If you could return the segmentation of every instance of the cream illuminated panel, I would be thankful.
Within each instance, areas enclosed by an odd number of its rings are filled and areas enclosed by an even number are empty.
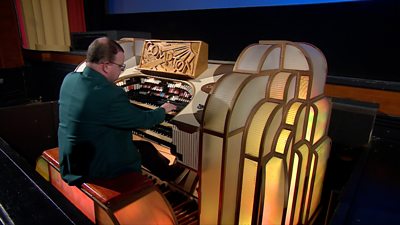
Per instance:
[[[331,105],[330,101],[323,94],[327,70],[327,63],[321,51],[311,44],[285,41],[260,41],[245,48],[237,59],[232,73],[227,74],[217,81],[205,104],[200,135],[201,145],[200,186],[200,224],[307,224],[313,219],[319,206],[326,166],[330,151],[331,140],[327,135]]]

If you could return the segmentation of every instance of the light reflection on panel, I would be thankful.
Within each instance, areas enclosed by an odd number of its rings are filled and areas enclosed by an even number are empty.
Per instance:
[[[316,118],[316,124],[315,133],[313,141],[313,145],[314,144],[319,140],[326,135],[327,129],[328,120],[329,115],[328,113],[330,110],[330,106],[329,101],[325,98],[323,98],[315,103],[315,107],[316,106],[318,110],[318,114]]]
[[[201,210],[200,219],[203,224],[218,224],[218,214],[220,194],[219,189],[220,185],[222,156],[222,147],[223,139],[207,134],[203,134],[203,147],[202,162],[201,185],[201,193],[200,197],[201,203]]]
[[[285,180],[284,163],[282,159],[278,158],[273,158],[265,165],[265,178],[264,176],[265,184],[265,189],[263,190],[264,194],[264,200],[262,220],[262,224],[281,224],[284,209],[285,187]]]

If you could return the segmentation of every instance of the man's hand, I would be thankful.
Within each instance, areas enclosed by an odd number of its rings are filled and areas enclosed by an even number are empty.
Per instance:
[[[161,104],[161,107],[164,108],[166,113],[167,113],[173,110],[176,110],[177,107],[174,105],[168,102],[166,104],[165,102],[162,106]]]

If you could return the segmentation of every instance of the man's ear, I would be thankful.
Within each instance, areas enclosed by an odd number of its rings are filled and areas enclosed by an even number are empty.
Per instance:
[[[102,69],[104,73],[108,74],[111,68],[110,68],[109,64],[105,63],[102,63],[104,64],[100,64],[102,65]]]

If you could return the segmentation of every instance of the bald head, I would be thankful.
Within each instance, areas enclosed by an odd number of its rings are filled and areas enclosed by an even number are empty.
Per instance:
[[[101,63],[110,61],[114,61],[115,57],[115,55],[119,52],[124,52],[123,48],[116,42],[106,37],[102,37],[94,40],[88,47],[86,61],[90,63]]]

